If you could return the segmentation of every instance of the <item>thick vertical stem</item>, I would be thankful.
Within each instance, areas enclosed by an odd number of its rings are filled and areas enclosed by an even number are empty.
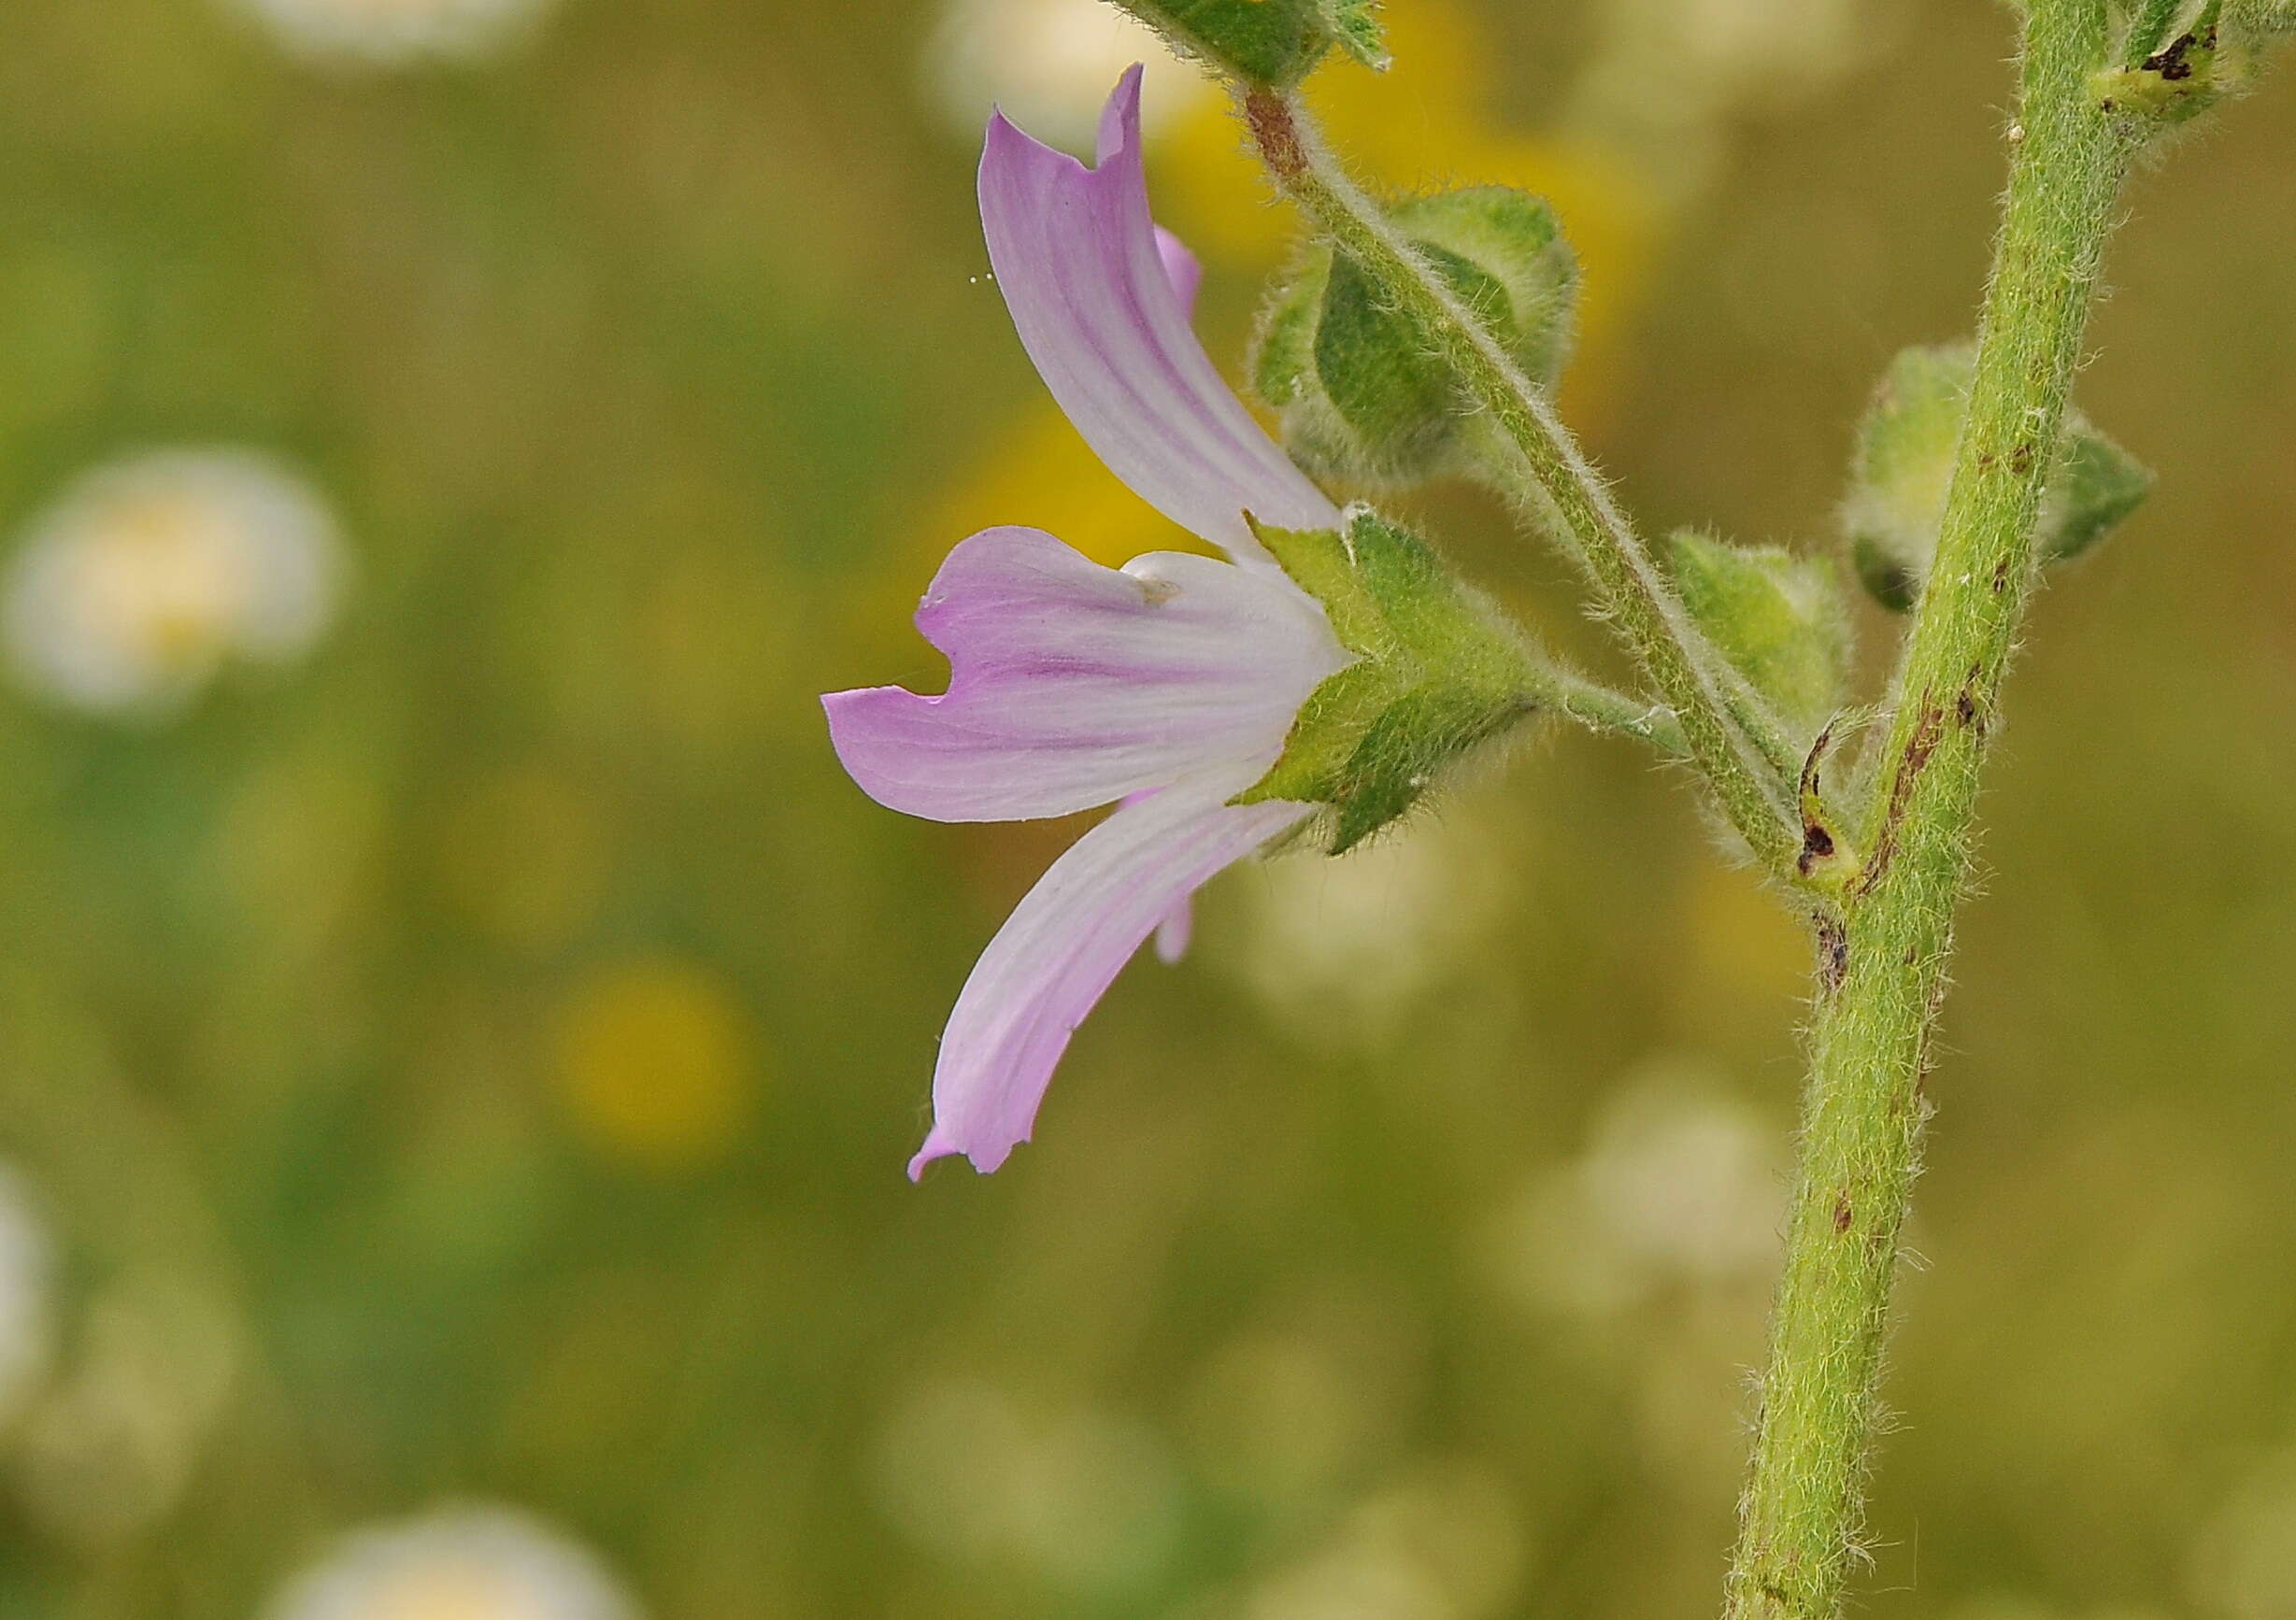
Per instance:
[[[1978,770],[2033,572],[2032,539],[2119,188],[2137,135],[2089,92],[2089,76],[2108,61],[2106,0],[2031,0],[2009,188],[1981,325],[1975,377],[1933,567],[1909,636],[1862,846],[1870,853],[1847,897],[1843,924],[1823,928],[1799,1173],[1726,1609],[1729,1620],[1834,1620],[1861,1533],[1863,1485],[1900,1233],[1918,1161],[1925,1045],[1944,984],[1955,906],[1966,881]]]

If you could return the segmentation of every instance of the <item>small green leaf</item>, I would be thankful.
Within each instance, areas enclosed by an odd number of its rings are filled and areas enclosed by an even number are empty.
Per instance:
[[[1440,474],[1456,459],[1467,410],[1456,383],[1419,324],[1385,301],[1373,279],[1352,261],[1317,243],[1279,274],[1263,311],[1250,370],[1260,395],[1281,411],[1286,447],[1309,469],[1336,479],[1395,488]],[[1577,277],[1576,262],[1546,201],[1502,187],[1480,187],[1408,199],[1388,211],[1456,294],[1537,383],[1550,386],[1561,372],[1571,340]]]
[[[1907,348],[1892,362],[1860,430],[1842,518],[1854,569],[1873,597],[1894,611],[1906,611],[1918,600],[1935,552],[1975,362],[1974,346],[1964,344]],[[2061,448],[2044,494],[2035,540],[2036,555],[2046,561],[2067,560],[2089,548],[2140,504],[2154,484],[2153,475],[2075,411],[2068,411]]]
[[[1412,810],[1443,769],[1529,711],[1526,703],[1472,686],[1434,679],[1400,693],[1370,722],[1346,765],[1335,800],[1336,815],[1329,853],[1339,855]]]
[[[1255,86],[1281,90],[1298,83],[1333,45],[1368,65],[1384,66],[1386,59],[1374,0],[1113,0],[1116,5],[1156,28],[1179,53],[1203,60],[1216,69]]]
[[[1385,69],[1390,63],[1382,26],[1378,18],[1378,0],[1324,0],[1323,8],[1327,24],[1335,42],[1356,61],[1376,69]]]
[[[1408,811],[1449,763],[1530,712],[1525,668],[1532,654],[1480,596],[1457,582],[1429,547],[1409,532],[1359,506],[1349,511],[1345,531],[1256,531],[1294,582],[1323,604],[1336,633],[1358,661],[1318,687],[1297,715],[1276,766],[1235,802],[1245,803],[1277,799],[1329,805],[1330,853],[1339,853]]]
[[[1805,737],[1814,734],[1841,704],[1850,652],[1848,620],[1837,569],[1829,559],[1798,557],[1777,547],[1741,547],[1686,530],[1673,536],[1673,556],[1676,583],[1686,606],[1706,633],[1754,686]]]
[[[1504,186],[1477,186],[1406,200],[1390,210],[1395,222],[1423,247],[1472,265],[1504,295],[1493,299],[1452,277],[1455,290],[1492,328],[1533,380],[1549,389],[1558,380],[1574,338],[1578,267],[1557,216],[1547,199]]]
[[[1284,753],[1267,775],[1234,799],[1240,805],[1278,799],[1307,803],[1337,803],[1344,794],[1348,764],[1373,719],[1399,697],[1396,670],[1378,659],[1365,659],[1331,676],[1310,695],[1293,722]]]
[[[1376,465],[1403,469],[1426,463],[1452,439],[1463,403],[1457,382],[1416,321],[1382,302],[1376,282],[1349,257],[1341,253],[1331,264],[1314,348],[1316,372],[1332,405],[1356,434],[1365,459]],[[1506,297],[1495,280],[1458,255],[1421,245],[1436,268],[1470,306],[1505,313]]]
[[[2056,476],[2045,496],[2040,520],[2039,540],[2044,561],[2065,561],[2082,555],[2139,506],[2155,487],[2156,476],[2105,435],[2076,419]]]

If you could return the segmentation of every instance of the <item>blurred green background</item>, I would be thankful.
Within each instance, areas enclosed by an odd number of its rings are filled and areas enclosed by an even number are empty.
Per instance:
[[[1032,1145],[991,1180],[952,1165],[909,1187],[937,1028],[973,955],[1075,825],[938,828],[876,808],[835,768],[814,695],[941,673],[906,615],[946,547],[985,521],[1037,522],[1111,561],[1175,537],[1096,468],[1038,390],[985,274],[969,177],[989,101],[1074,144],[1132,47],[1087,0],[14,0],[0,25],[0,561],[22,598],[0,721],[0,1617],[316,1619],[1485,1620],[1704,1613],[1717,1599],[1789,1145],[1803,945],[1707,842],[1686,787],[1620,746],[1564,736],[1461,790],[1441,817],[1359,858],[1249,869],[1211,889],[1190,961],[1134,966],[1077,1040]],[[2296,1616],[2296,82],[2274,82],[2134,186],[2081,404],[2164,476],[2148,508],[2039,603],[1986,803],[1988,881],[1968,914],[1889,1394],[1906,1417],[1879,1461],[1865,1614],[2002,1620]],[[1645,521],[1827,546],[1856,413],[1895,348],[1965,333],[1986,261],[2011,28],[1989,0],[1394,0],[1395,73],[1327,72],[1333,130],[1389,185],[1507,179],[1554,195],[1587,265],[1587,328],[1564,403]],[[1208,263],[1202,324],[1231,367],[1286,233],[1218,107],[1169,72],[1148,89],[1157,206]],[[137,495],[89,493],[91,472],[183,447],[321,504],[278,547],[340,557],[330,605],[265,659],[233,652],[270,551],[220,552],[155,607],[146,560],[248,519],[164,462]],[[1590,661],[1609,658],[1561,565],[1476,498],[1438,491],[1410,504],[1468,568]],[[28,558],[76,543],[114,559],[33,596]],[[128,696],[94,699],[71,660],[109,632]]]

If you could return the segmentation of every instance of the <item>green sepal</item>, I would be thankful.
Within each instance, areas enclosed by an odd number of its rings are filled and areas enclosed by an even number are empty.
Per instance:
[[[1468,409],[1456,382],[1416,321],[1382,300],[1376,283],[1351,260],[1319,242],[1307,248],[1279,277],[1262,316],[1250,370],[1256,390],[1281,413],[1286,447],[1309,469],[1332,477],[1378,487],[1395,487],[1440,474],[1456,459]],[[1406,200],[1389,208],[1390,219],[1427,258],[1455,295],[1484,322],[1535,384],[1551,387],[1568,355],[1575,309],[1577,266],[1551,207],[1542,199],[1503,187],[1477,187]]]
[[[1322,683],[1303,704],[1275,766],[1234,803],[1289,800],[1329,806],[1315,836],[1336,855],[1409,812],[1447,766],[1532,711],[1524,671],[1530,653],[1510,627],[1480,596],[1457,581],[1430,548],[1409,532],[1360,506],[1349,509],[1342,531],[1255,531],[1295,584],[1322,603],[1337,637],[1358,661]]]
[[[1334,43],[1360,64],[1383,71],[1390,64],[1383,28],[1378,17],[1379,0],[1322,0],[1326,22]]]
[[[2157,483],[2156,474],[2075,413],[2058,469],[2044,497],[2038,533],[2044,561],[2065,561],[2084,554],[2141,505]]]
[[[1891,611],[1907,611],[1918,600],[1935,552],[1975,362],[1974,346],[1963,344],[1910,348],[1893,361],[1859,431],[1842,521],[1852,565],[1870,594]],[[2153,487],[2154,475],[2075,411],[2068,411],[2057,462],[2043,496],[2034,553],[2043,561],[2062,561],[2088,550],[2137,507]]]
[[[1366,65],[1384,66],[1387,61],[1375,0],[1114,0],[1119,7],[1154,27],[1177,51],[1252,86],[1282,91],[1294,85],[1335,45]]]
[[[1686,607],[1712,641],[1802,737],[1813,736],[1842,705],[1851,649],[1848,615],[1838,568],[1830,558],[1797,556],[1775,546],[1747,548],[1687,530],[1673,535],[1672,551],[1676,584]]]

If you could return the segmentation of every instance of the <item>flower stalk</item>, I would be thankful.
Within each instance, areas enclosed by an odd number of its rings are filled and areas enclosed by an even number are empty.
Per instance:
[[[1668,579],[1549,405],[1496,337],[1330,155],[1295,95],[1256,88],[1242,98],[1254,144],[1281,189],[1427,337],[1456,376],[1496,442],[1494,471],[1517,503],[1545,514],[1594,582],[1619,633],[1678,720],[1689,753],[1708,779],[1725,816],[1771,873],[1790,879],[1802,846],[1802,824],[1792,809],[1791,785],[1802,761],[1750,691],[1690,620]]]

